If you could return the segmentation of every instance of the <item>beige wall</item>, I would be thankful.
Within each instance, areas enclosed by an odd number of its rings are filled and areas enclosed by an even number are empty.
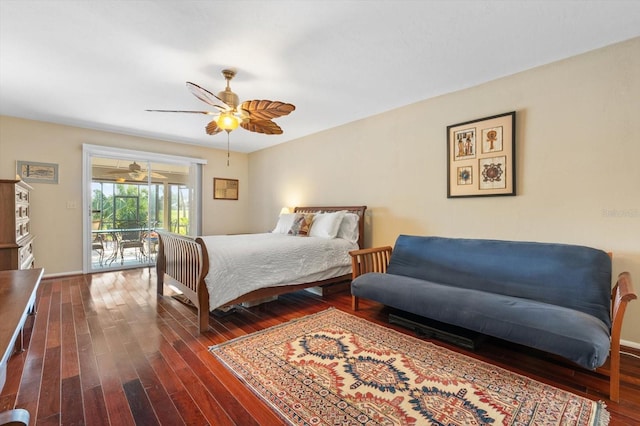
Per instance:
[[[627,270],[635,276],[636,288],[640,288],[640,37],[632,40],[451,94],[421,102],[258,152],[249,155],[253,232],[272,228],[282,206],[329,204],[363,204],[369,206],[367,245],[393,244],[399,233],[446,236],[559,242],[586,245],[614,252],[614,274]],[[446,199],[446,126],[506,112],[517,110],[517,196],[458,199]],[[622,338],[640,345],[640,301],[629,305]]]
[[[82,271],[82,144],[99,145],[206,159],[208,163],[203,169],[203,231],[208,234],[246,232],[248,220],[248,160],[246,154],[232,153],[230,167],[226,165],[227,156],[226,151],[149,139],[42,122],[0,116],[0,178],[11,179],[16,175],[16,160],[24,160],[59,164],[59,184],[32,184],[34,191],[32,198],[32,232],[36,236],[35,247],[36,267],[45,267],[45,276]],[[239,201],[213,200],[213,177],[235,178],[240,180]],[[67,202],[75,202],[80,208],[67,209]]]

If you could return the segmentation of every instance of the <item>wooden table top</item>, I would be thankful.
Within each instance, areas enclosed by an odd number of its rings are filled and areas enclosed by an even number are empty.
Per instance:
[[[5,364],[12,351],[15,339],[20,330],[21,322],[28,309],[29,302],[33,297],[44,271],[41,267],[36,269],[14,270],[0,271],[0,349],[2,357],[0,364]]]
[[[35,303],[37,289],[43,274],[43,268],[36,269],[0,271],[0,353],[2,357],[0,361],[0,392],[4,386],[6,379],[8,361],[14,351],[14,345],[18,336],[21,331],[31,306]],[[0,413],[0,424],[28,425],[30,421],[29,412],[23,409],[14,409]]]

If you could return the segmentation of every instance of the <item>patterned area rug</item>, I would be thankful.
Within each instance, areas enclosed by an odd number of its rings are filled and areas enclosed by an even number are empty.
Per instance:
[[[610,417],[604,405],[503,369],[378,325],[335,309],[331,309],[233,340],[210,348],[214,355],[291,425],[538,425],[607,425]]]

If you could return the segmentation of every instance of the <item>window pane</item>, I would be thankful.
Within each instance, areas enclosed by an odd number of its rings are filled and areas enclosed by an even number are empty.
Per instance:
[[[170,185],[170,218],[171,232],[187,235],[189,231],[189,218],[190,196],[190,192],[188,186],[184,185],[172,185]]]

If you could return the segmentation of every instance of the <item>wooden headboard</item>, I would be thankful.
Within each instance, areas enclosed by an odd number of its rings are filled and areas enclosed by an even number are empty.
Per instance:
[[[359,217],[359,231],[358,244],[359,248],[364,248],[365,218],[365,212],[367,208],[366,206],[328,206],[308,207],[299,207],[294,207],[294,213],[309,213],[330,212],[341,211],[345,210],[351,213],[357,214]]]

